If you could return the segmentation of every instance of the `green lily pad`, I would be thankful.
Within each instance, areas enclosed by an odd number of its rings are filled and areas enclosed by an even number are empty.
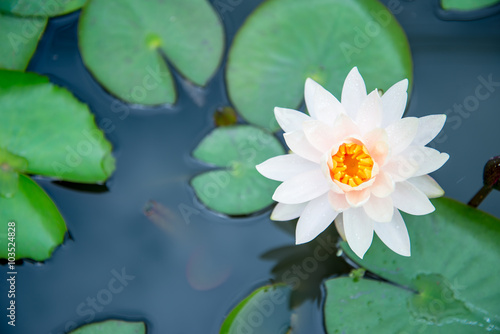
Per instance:
[[[19,172],[23,172],[26,170],[28,163],[26,159],[17,156],[12,154],[6,150],[0,147],[0,196],[7,197],[11,197],[17,192],[19,179]]]
[[[264,334],[287,334],[291,326],[291,317],[292,313],[289,306],[290,301],[291,289],[288,285],[282,284],[275,284],[262,287],[253,292],[236,306],[226,318],[219,332],[221,334],[255,333]]]
[[[93,323],[85,325],[75,330],[70,332],[69,334],[146,334],[146,325],[142,322],[130,322],[118,320],[108,320],[101,322]]]
[[[441,7],[446,10],[470,11],[489,7],[494,5],[500,3],[500,0],[441,0]]]
[[[348,1],[342,0],[270,0],[263,2],[247,20],[236,36],[229,53],[226,77],[229,95],[236,108],[248,122],[276,131],[278,126],[274,119],[273,110],[274,106],[296,108],[301,105],[306,77],[311,77],[339,98],[344,80],[349,72],[354,66],[358,67],[365,80],[368,91],[378,88],[386,90],[393,84],[405,78],[412,79],[412,60],[408,42],[404,32],[387,8],[377,1],[355,0]]]
[[[0,30],[3,34],[0,34],[0,68],[5,69],[24,71],[35,51],[39,40],[46,26],[47,22],[47,18],[24,18],[0,13]],[[1,1],[0,6],[5,5],[9,1]]]
[[[21,174],[19,178],[18,191],[10,198],[0,197],[0,220],[3,226],[0,231],[0,258],[8,259],[8,242],[15,242],[15,259],[28,258],[38,261],[42,261],[48,259],[55,248],[62,243],[67,229],[63,218],[60,214],[57,208],[48,195],[32,180],[28,177]],[[15,240],[8,240],[8,235],[7,222],[15,222]],[[13,246],[9,244],[9,249]]]
[[[327,282],[327,299],[325,305],[325,316],[326,326],[329,334],[340,332],[355,333],[381,332],[388,333],[427,333],[479,333],[491,331],[500,331],[500,287],[498,280],[500,269],[498,262],[500,255],[500,220],[485,213],[450,199],[442,198],[432,201],[437,210],[430,215],[422,216],[404,215],[411,241],[412,253],[411,257],[402,257],[389,250],[378,238],[374,238],[372,245],[362,260],[353,253],[344,241],[341,246],[350,258],[365,268],[391,283],[378,282],[362,279],[357,282],[346,278],[334,279]]]
[[[199,199],[210,209],[229,215],[245,215],[265,208],[273,203],[272,195],[279,183],[263,177],[256,169],[256,165],[274,156],[285,153],[283,146],[274,136],[263,130],[252,126],[242,125],[217,128],[206,137],[193,152],[193,157],[219,168],[196,176],[191,183]]]
[[[9,0],[0,2],[0,11],[8,12],[14,14],[22,16],[30,16],[51,17],[66,14],[81,8],[87,0]]]
[[[123,0],[118,2],[105,0],[92,0],[84,6],[79,23],[79,43],[83,61],[98,81],[112,94],[125,101],[138,104],[153,105],[168,103],[173,104],[176,100],[176,91],[170,70],[162,57],[162,52],[179,72],[192,82],[200,86],[205,85],[217,69],[222,57],[224,42],[224,34],[220,19],[206,0],[161,0],[147,1]]]
[[[48,78],[32,73],[26,73],[11,71],[0,71],[0,148],[7,150],[10,154],[27,160],[28,164],[23,171],[27,173],[48,176],[63,180],[86,183],[103,182],[111,175],[115,167],[115,161],[111,153],[112,148],[110,143],[106,140],[102,131],[98,129],[87,105],[80,102],[67,90],[49,83]],[[4,163],[11,166],[14,162],[7,159]]]

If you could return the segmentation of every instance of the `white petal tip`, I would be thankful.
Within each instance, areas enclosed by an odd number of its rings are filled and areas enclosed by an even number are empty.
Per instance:
[[[405,87],[405,91],[407,91],[409,85],[409,81],[406,77],[405,79],[401,80],[401,84]]]
[[[298,245],[304,244],[312,240],[313,239],[305,239],[297,237],[296,236],[296,240],[295,244]]]
[[[262,166],[264,163],[265,162],[261,163],[255,166],[256,170],[261,174],[262,174],[261,170]]]
[[[409,250],[406,252],[399,252],[398,254],[405,257],[409,257],[411,256],[411,252]]]
[[[360,77],[362,78],[358,68],[356,67],[358,66],[356,66],[352,68],[350,72],[349,72],[347,77],[351,77],[353,76]]]
[[[315,83],[317,82],[313,79],[309,77],[306,79],[305,85],[308,86]]]

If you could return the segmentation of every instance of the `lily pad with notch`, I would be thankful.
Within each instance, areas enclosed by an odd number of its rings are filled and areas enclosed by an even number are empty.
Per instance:
[[[172,75],[162,55],[164,55],[177,70],[190,81],[199,86],[204,86],[217,69],[221,61],[224,44],[224,31],[220,20],[213,8],[206,0],[157,0],[144,2],[131,0],[116,2],[105,0],[91,0],[83,8],[79,24],[79,45],[84,63],[100,83],[111,93],[121,99],[130,103],[147,105],[172,104],[176,102],[176,90]]]
[[[209,208],[215,211],[229,215],[246,215],[263,209],[273,203],[272,195],[279,183],[263,177],[256,169],[256,165],[272,157],[285,153],[283,146],[273,135],[264,130],[249,125],[234,125],[236,126],[219,127],[214,130],[206,137],[202,141],[194,151],[193,156],[197,159],[212,165],[217,169],[200,174],[193,179],[191,183],[199,199]]]
[[[344,79],[354,66],[358,67],[364,78],[369,91],[379,87],[385,91],[395,82],[407,78],[412,82],[412,60],[409,46],[405,33],[389,10],[377,1],[355,0],[350,1],[338,0],[270,0],[262,3],[250,16],[238,32],[229,53],[226,75],[229,96],[239,113],[250,123],[275,131],[279,129],[273,114],[273,108],[277,106],[297,109],[302,104],[305,79],[309,77],[315,80],[339,98]]]
[[[389,250],[378,238],[374,238],[373,243],[363,259],[358,258],[344,241],[341,246],[348,256],[355,262],[388,282],[360,279],[356,282],[349,278],[336,278],[326,282],[325,322],[329,334],[341,332],[350,333],[369,333],[373,332],[406,333],[480,333],[500,330],[500,288],[498,281],[500,270],[498,263],[500,256],[500,220],[485,213],[450,199],[442,198],[432,201],[437,210],[433,213],[425,216],[404,215],[411,241],[412,253],[411,257],[402,257]]]

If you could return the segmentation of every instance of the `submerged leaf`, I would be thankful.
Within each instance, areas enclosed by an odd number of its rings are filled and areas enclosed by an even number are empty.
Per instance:
[[[106,321],[93,323],[85,325],[75,330],[70,332],[69,334],[146,334],[146,325],[142,322],[130,322],[118,320],[108,320]]]
[[[441,5],[443,9],[448,10],[469,11],[476,10],[489,7],[494,5],[500,3],[500,0],[441,0]]]

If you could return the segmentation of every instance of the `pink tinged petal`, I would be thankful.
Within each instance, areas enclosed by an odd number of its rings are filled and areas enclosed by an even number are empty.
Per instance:
[[[303,122],[311,119],[309,116],[299,111],[285,108],[275,107],[274,111],[275,117],[278,123],[284,132],[290,132],[302,129],[302,124]]]
[[[412,117],[408,117],[399,120],[391,124],[385,129],[387,133],[388,137],[388,142],[392,156],[396,155],[400,153],[404,150],[411,144],[415,137],[417,133],[419,122],[418,118]]]
[[[364,190],[372,186],[375,180],[375,177],[372,177],[372,178],[362,183],[356,187],[353,187],[347,184],[345,184],[339,181],[334,179],[333,182],[341,191],[345,193]],[[372,169],[372,175],[374,176],[379,173],[378,172],[378,165],[377,167],[376,163]],[[336,193],[335,189],[333,189]]]
[[[338,214],[330,205],[327,194],[326,194],[309,202],[302,213],[297,224],[296,231],[296,244],[302,244],[310,241],[316,237],[322,232],[331,224]]]
[[[295,131],[286,133],[283,135],[286,142],[291,151],[297,154],[305,159],[312,161],[316,163],[319,163],[322,153],[315,148],[307,139],[303,131],[301,130],[297,130]]]
[[[280,221],[286,221],[294,219],[299,217],[308,203],[309,202],[297,204],[289,204],[277,203],[276,207],[273,210],[271,214],[271,220]]]
[[[261,174],[267,178],[278,181],[284,181],[304,172],[317,168],[318,168],[318,164],[305,159],[296,154],[289,154],[285,155],[282,155],[271,158],[260,164],[255,167]]]
[[[391,197],[381,198],[374,196],[370,196],[370,199],[362,206],[368,216],[376,222],[385,223],[390,222],[393,216],[394,208],[393,202]]]
[[[323,174],[328,183],[329,186],[332,191],[339,194],[343,194],[344,192],[332,179],[330,173],[330,168],[328,163],[329,159],[331,162],[331,154],[327,152],[322,156],[320,164],[320,167]]]
[[[361,190],[354,190],[346,193],[346,199],[350,206],[353,207],[359,207],[363,205],[369,200],[370,196],[370,191],[369,187]],[[353,188],[356,189],[357,187]]]
[[[386,91],[381,98],[383,107],[383,117],[382,126],[385,127],[393,123],[402,118],[406,107],[407,99],[408,80],[404,79],[395,84]]]
[[[304,122],[303,126],[303,130],[307,139],[317,150],[321,152],[325,152],[331,150],[332,146],[335,142],[335,138],[333,128],[327,125],[321,121],[315,120]]]
[[[370,189],[372,194],[378,197],[383,198],[388,196],[394,191],[395,187],[395,183],[390,174],[385,172],[386,171],[381,171],[376,177],[374,182],[371,188]]]
[[[423,176],[414,177],[406,180],[416,187],[421,191],[429,198],[435,198],[440,197],[444,195],[444,191],[435,180],[431,177],[427,175],[421,175]]]
[[[346,199],[346,195],[343,193],[340,194],[333,191],[330,191],[328,194],[330,203],[334,210],[337,211],[341,212],[351,207],[349,203],[348,203]]]
[[[336,142],[342,142],[346,139],[350,137],[360,137],[360,131],[358,127],[350,117],[344,114],[339,116],[335,122],[333,130],[333,134]]]
[[[328,125],[332,126],[334,121],[338,115],[345,112],[341,103],[329,92],[311,78],[307,78],[305,85],[305,101],[309,112],[312,117],[323,122]]]
[[[354,67],[349,73],[345,80],[342,91],[341,102],[347,113],[354,120],[362,102],[364,101],[367,95],[366,92],[366,87],[364,81],[357,68],[358,67]]]
[[[401,215],[398,210],[394,210],[393,219],[388,223],[380,223],[374,222],[374,231],[384,244],[386,244],[391,250],[400,255],[405,256],[411,256],[410,245],[410,241],[409,237],[408,232],[403,219]]]
[[[362,258],[370,246],[373,238],[373,220],[367,216],[363,209],[364,208],[352,208],[343,212],[344,233],[349,246],[358,257]]]
[[[346,240],[344,228],[343,218],[343,214],[339,214],[335,220],[335,226],[339,234],[344,241]]]
[[[445,124],[447,115],[446,117],[445,113],[440,115],[431,115],[419,118],[419,125],[418,130],[416,136],[413,141],[412,145],[424,146],[434,139],[439,133],[442,129]]]
[[[297,204],[309,201],[318,197],[326,193],[330,189],[328,183],[320,169],[319,168],[298,175],[282,183],[276,190],[273,196],[273,200],[287,204]]]
[[[396,184],[395,190],[391,196],[395,207],[407,213],[414,215],[425,215],[430,213],[434,211],[435,209],[433,205],[425,194],[412,184],[406,181],[398,182]]]
[[[356,116],[356,122],[361,132],[364,133],[368,132],[376,128],[380,127],[381,122],[382,118],[382,106],[381,99],[379,95],[377,90],[374,90],[366,97],[361,105],[359,110]]]
[[[383,165],[388,154],[389,153],[388,138],[387,134],[385,130],[381,128],[377,128],[367,133],[363,137],[363,142],[368,150],[372,159],[380,165]]]

